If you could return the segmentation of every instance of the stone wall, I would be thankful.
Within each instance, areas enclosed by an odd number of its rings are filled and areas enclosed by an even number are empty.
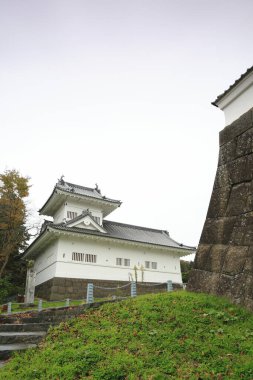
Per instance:
[[[253,108],[220,132],[220,145],[219,160],[213,190],[194,265],[188,284],[188,290],[212,293],[229,297],[234,302],[253,310]]]
[[[74,299],[86,299],[87,289],[87,283],[92,283],[100,287],[114,288],[120,286],[128,284],[128,282],[118,281],[97,280],[91,279],[87,280],[83,279],[78,279],[62,278],[56,277],[51,279],[40,285],[36,286],[35,291],[35,296],[38,297],[49,300],[62,300],[67,298]],[[116,296],[120,297],[123,296],[130,296],[130,286],[122,288],[115,290],[107,290],[96,288],[94,290],[94,298],[100,298]],[[137,283],[137,295],[143,294],[160,292],[168,290],[166,284],[155,285],[151,283]],[[178,288],[180,286],[174,283],[174,288]]]

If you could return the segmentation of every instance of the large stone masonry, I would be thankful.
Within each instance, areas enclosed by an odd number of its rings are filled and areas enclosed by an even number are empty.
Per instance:
[[[220,132],[220,149],[218,166],[210,203],[195,260],[194,267],[190,275],[188,290],[212,293],[228,297],[234,302],[253,310],[253,108]]]
[[[87,284],[92,283],[99,287],[94,289],[94,297],[97,298],[111,297],[115,296],[122,297],[130,296],[130,286],[121,288],[122,285],[130,284],[128,282],[118,281],[98,280],[90,279],[88,280],[84,279],[64,278],[56,277],[47,281],[40,285],[36,286],[35,291],[35,295],[38,297],[49,300],[62,300],[68,298],[73,299],[86,299],[87,289]],[[154,285],[153,283],[137,283],[137,295],[152,293],[162,292],[167,290],[167,284]],[[174,289],[181,288],[181,284],[173,284]],[[107,290],[102,288],[118,288],[118,289]]]

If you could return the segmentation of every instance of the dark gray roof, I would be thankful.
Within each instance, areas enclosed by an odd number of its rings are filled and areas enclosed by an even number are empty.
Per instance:
[[[248,68],[246,72],[239,77],[230,87],[217,97],[211,104],[217,107],[218,107],[217,102],[218,102],[234,88],[241,81],[249,74],[253,71],[253,66],[249,68]]]
[[[119,200],[115,200],[102,195],[100,191],[97,186],[95,188],[91,188],[78,185],[69,182],[65,182],[62,178],[56,184],[53,191],[45,203],[38,212],[42,212],[48,205],[53,198],[57,190],[63,191],[65,193],[74,194],[82,197],[94,199],[99,200],[105,202],[109,205],[109,204],[113,205],[114,208],[120,206],[122,202]]]
[[[132,225],[115,222],[106,220],[105,219],[103,223],[103,227],[107,233],[104,233],[87,229],[75,227],[69,227],[65,224],[56,224],[50,223],[48,226],[53,229],[77,233],[79,234],[92,235],[100,236],[106,238],[112,238],[122,240],[142,243],[175,248],[187,250],[191,251],[196,249],[194,247],[186,246],[177,242],[171,238],[167,231],[154,229]]]
[[[114,203],[122,203],[118,200],[116,200],[105,197],[107,196],[102,196],[100,191],[97,187],[95,188],[91,188],[78,185],[63,181],[60,181],[56,184],[56,188],[67,192],[85,196],[95,198],[100,200],[107,201]]]

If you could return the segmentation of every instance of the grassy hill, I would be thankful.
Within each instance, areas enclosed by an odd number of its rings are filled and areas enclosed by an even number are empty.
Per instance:
[[[136,380],[188,379],[193,380],[215,379],[224,380],[253,379],[253,315],[223,299],[207,295],[181,292],[142,296],[113,304],[107,304],[96,310],[91,310],[79,318],[71,321],[51,330],[44,342],[37,348],[18,355],[0,371],[0,380],[7,380],[63,379]]]

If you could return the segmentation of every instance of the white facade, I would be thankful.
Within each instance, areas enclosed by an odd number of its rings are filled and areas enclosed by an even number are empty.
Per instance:
[[[93,241],[88,238],[84,239],[83,238],[62,236],[48,248],[35,260],[36,282],[36,286],[54,277],[65,277],[83,279],[97,279],[121,281],[128,281],[135,278],[135,266],[137,270],[138,281],[151,282],[159,283],[171,280],[176,283],[182,283],[180,264],[180,258],[178,253],[169,252],[162,248],[158,248],[140,247],[128,244],[122,244],[103,241]],[[96,255],[96,263],[91,263],[77,261],[73,260],[73,252]],[[117,265],[117,259],[122,259],[122,265]],[[130,260],[130,265],[124,265],[124,260]],[[157,269],[152,269],[152,263],[156,264]],[[148,261],[150,268],[146,268]]]
[[[44,226],[40,235],[26,251],[25,257],[34,259],[34,269],[36,273],[35,286],[41,285],[54,278],[85,279],[116,281],[133,281],[155,283],[163,283],[170,280],[175,283],[182,283],[180,264],[180,257],[194,252],[194,248],[186,247],[175,242],[169,235],[167,231],[157,230],[114,222],[110,222],[103,219],[104,215],[107,215],[116,208],[120,206],[121,202],[102,197],[98,188],[91,189],[67,183],[61,180],[56,186],[53,192],[40,211],[54,218],[53,222],[48,223]]]
[[[84,210],[89,209],[92,215],[100,219],[100,223],[98,224],[102,224],[103,216],[103,212],[97,207],[93,205],[89,205],[91,204],[87,201],[84,201],[80,202],[80,200],[76,199],[69,199],[68,201],[63,204],[59,210],[55,213],[53,217],[55,223],[59,223],[63,221],[64,220],[70,221],[69,220],[73,219],[69,217],[69,213],[75,213],[79,216]]]

